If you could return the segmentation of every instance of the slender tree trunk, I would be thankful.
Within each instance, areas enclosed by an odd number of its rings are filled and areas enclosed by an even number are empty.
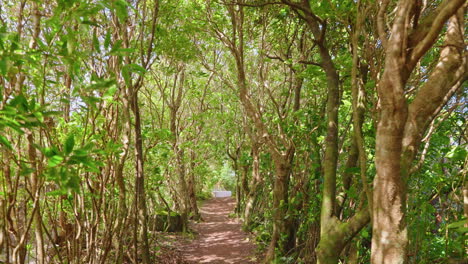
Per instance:
[[[241,198],[241,202],[243,206],[241,209],[245,209],[245,200],[249,192],[248,174],[250,170],[250,165],[246,164],[245,163],[242,167],[241,188],[242,186]]]
[[[8,236],[7,230],[12,227],[10,225],[9,219],[11,219],[11,211],[10,209],[12,205],[14,192],[13,191],[11,177],[11,170],[10,163],[11,161],[10,154],[6,149],[2,151],[3,153],[3,164],[2,169],[4,182],[2,183],[6,191],[6,197],[4,208],[2,206],[0,209],[4,210],[2,213],[3,217],[2,219],[3,227],[3,231],[5,236],[4,239],[5,259],[6,263],[10,263],[10,240]]]
[[[287,224],[285,220],[288,209],[288,191],[291,171],[290,156],[286,155],[287,156],[277,156],[273,157],[275,168],[275,176],[273,186],[273,231],[270,243],[265,258],[265,262],[268,263],[275,259],[275,250],[279,250],[281,256],[288,252],[292,248],[288,248],[291,244],[289,240]],[[294,155],[294,149],[290,149],[290,155]]]
[[[233,167],[236,177],[236,206],[235,211],[239,217],[241,210],[242,206],[242,202],[241,183],[241,171],[240,173],[237,157],[239,156],[236,156],[236,159],[234,163],[234,169]]]
[[[195,169],[195,155],[196,155],[194,151],[191,151],[191,155],[190,156],[191,160],[190,165],[191,165],[188,182],[188,190],[189,194],[190,210],[193,215],[193,219],[198,221],[201,217],[198,207],[197,202],[196,196]]]
[[[239,159],[241,147],[237,146],[234,153],[230,153],[229,146],[226,151],[227,154],[232,161],[233,168],[236,178],[236,203],[235,212],[239,217],[242,207],[242,201],[241,184],[241,180],[239,168]]]
[[[130,103],[127,96],[126,97],[125,89],[121,89],[122,93],[122,124],[124,128],[123,130],[122,139],[123,151],[118,161],[116,161],[114,172],[114,176],[119,190],[118,213],[117,222],[117,226],[115,231],[117,247],[117,251],[116,264],[122,264],[124,259],[124,250],[123,246],[124,242],[122,238],[124,233],[126,230],[124,227],[128,212],[127,211],[127,192],[123,175],[124,168],[126,163],[130,147],[131,133],[130,117]],[[116,120],[114,129],[118,130],[120,126]],[[115,111],[118,112],[119,108]]]
[[[189,193],[186,178],[186,170],[184,160],[184,150],[177,147],[179,146],[175,146],[176,155],[177,163],[177,171],[179,188],[179,192],[181,203],[181,210],[182,210],[181,214],[183,223],[183,228],[186,232],[187,226],[188,216],[190,211]]]
[[[34,138],[32,132],[28,130],[27,138],[28,142],[28,146],[29,158],[31,162],[33,169],[30,179],[31,188],[31,192],[33,196],[33,202],[36,206],[32,216],[34,220],[33,219],[35,234],[35,242],[37,258],[37,264],[43,264],[45,260],[44,241],[43,237],[42,224],[42,219],[39,200],[40,198],[40,184],[38,174],[37,157],[36,150],[34,147]]]
[[[252,222],[252,213],[257,198],[258,190],[262,180],[260,173],[260,162],[259,158],[260,150],[260,144],[257,142],[252,142],[252,177],[250,186],[250,190],[248,194],[247,199],[245,206],[244,215],[245,224],[248,228]]]
[[[183,97],[183,90],[185,79],[185,65],[180,65],[174,77],[173,87],[170,96],[170,101],[168,102],[170,109],[170,130],[174,138],[172,143],[173,145],[173,150],[176,160],[176,172],[178,176],[178,193],[179,197],[177,197],[178,201],[174,202],[180,207],[183,226],[183,230],[186,231],[188,222],[188,217],[190,210],[189,194],[186,177],[186,171],[184,159],[184,150],[179,147],[180,141],[180,132],[178,125],[178,118],[179,110],[181,106]]]
[[[136,218],[139,222],[135,222],[135,228],[140,227],[140,239],[143,244],[141,255],[144,264],[150,264],[150,255],[148,239],[148,234],[147,213],[145,189],[144,180],[144,169],[143,146],[141,130],[141,120],[139,107],[138,102],[138,91],[132,91],[132,110],[134,115],[135,121],[134,127],[135,141],[135,154],[136,158],[135,167],[136,172],[135,185],[135,196],[136,204],[135,209],[137,212]],[[139,255],[136,256],[136,260]]]
[[[336,179],[338,156],[338,112],[340,100],[339,79],[339,75],[333,61],[324,36],[326,28],[323,23],[312,11],[308,1],[301,1],[301,7],[304,14],[304,18],[318,44],[319,53],[321,60],[321,66],[326,75],[327,81],[327,89],[328,95],[326,109],[327,119],[327,135],[325,141],[325,152],[322,164],[324,181],[323,185],[320,224],[320,241],[316,250],[319,264],[332,263],[337,263],[341,252],[344,246],[354,237],[357,232],[369,222],[369,210],[359,211],[351,218],[345,222],[339,221],[335,215],[336,187]]]

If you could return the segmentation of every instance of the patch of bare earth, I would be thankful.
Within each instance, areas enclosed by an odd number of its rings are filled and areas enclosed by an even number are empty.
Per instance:
[[[183,245],[181,248],[183,259],[192,263],[207,263],[216,264],[227,263],[231,264],[236,263],[242,264],[257,263],[253,259],[255,247],[252,242],[249,241],[249,237],[246,233],[242,231],[240,221],[234,218],[228,216],[233,212],[235,205],[235,200],[232,198],[214,198],[204,203],[200,211],[204,221],[193,224],[192,228],[197,234],[196,239],[187,244]]]

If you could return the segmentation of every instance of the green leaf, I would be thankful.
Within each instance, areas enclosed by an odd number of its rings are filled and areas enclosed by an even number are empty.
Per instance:
[[[121,71],[123,77],[126,85],[128,86],[132,86],[131,85],[130,73],[128,67],[126,67],[124,66]]]
[[[74,151],[74,156],[82,157],[86,157],[88,155],[88,151],[84,149],[78,149]]]
[[[6,75],[8,71],[8,67],[6,66],[8,66],[6,58],[2,58],[1,60],[0,58],[0,74],[1,76],[5,76]]]
[[[20,175],[25,176],[25,175],[29,175],[35,171],[33,168],[26,166],[23,165],[21,168],[21,170]]]
[[[450,224],[447,226],[450,230],[451,229],[462,227],[467,223],[467,220],[465,219],[458,221]]]
[[[128,3],[126,1],[120,0],[116,0],[114,4],[115,4],[115,8],[118,18],[123,21],[124,20],[126,19],[128,15],[127,10]]]
[[[66,140],[65,142],[64,149],[64,150],[67,155],[71,153],[73,150],[75,144],[74,135],[72,134],[70,134]]]
[[[11,144],[6,137],[5,137],[1,135],[0,136],[0,143],[5,146],[10,150],[12,150],[13,149]]]
[[[73,34],[71,33],[70,33],[67,40],[66,45],[67,43],[67,49],[68,55],[72,55],[74,53],[75,49],[75,39]]]
[[[122,44],[123,41],[121,40],[117,40],[113,45],[110,51],[110,54],[114,53],[121,48]],[[110,43],[110,34],[109,36],[109,45]],[[105,45],[107,40],[106,38]],[[107,36],[106,37],[107,39]]]
[[[64,190],[60,189],[52,191],[46,193],[47,196],[60,196],[65,195],[68,193]]]
[[[463,234],[468,233],[468,227],[460,227],[454,230],[457,232]]]
[[[95,31],[93,34],[93,43],[94,49],[98,52],[100,52],[100,46],[99,41],[97,37]]]
[[[130,72],[134,72],[140,75],[144,75],[142,74],[146,73],[146,69],[143,67],[137,64],[128,64],[123,67],[128,67],[128,68]]]
[[[352,105],[349,99],[343,99],[342,102],[345,107],[350,107]]]
[[[103,96],[104,100],[110,101],[114,98],[113,97],[117,91],[117,87],[114,85],[110,87],[109,88],[106,92],[105,92]]]
[[[56,147],[50,147],[46,148],[42,148],[44,149],[39,148],[44,155],[46,156],[44,157],[50,158],[59,153]]]
[[[104,45],[105,49],[108,49],[110,45],[111,41],[111,34],[109,30],[106,34],[104,41]]]
[[[451,159],[456,162],[460,161],[464,161],[466,157],[467,153],[467,151],[463,148],[459,146],[455,146],[457,147],[453,147],[446,155],[446,157]]]
[[[99,24],[93,21],[88,20],[84,20],[80,23],[87,25],[90,25],[98,27],[100,26]]]
[[[62,162],[64,158],[58,155],[55,155],[51,157],[48,162],[48,166],[50,167],[54,167],[58,165]]]
[[[72,175],[68,180],[68,181],[66,185],[68,188],[75,192],[77,192],[79,191],[79,187],[80,179],[77,175]]]
[[[117,48],[114,46],[110,52],[109,54],[112,55],[123,56],[127,55],[136,51],[136,49],[132,48]]]
[[[349,167],[351,168],[346,168],[345,171],[346,173],[355,174],[359,174],[360,170],[360,168],[358,167]]]
[[[368,238],[369,236],[369,234],[367,230],[365,229],[363,229],[362,234],[363,239],[364,238]]]
[[[131,84],[131,75],[130,73],[134,72],[140,75],[144,75],[145,72],[146,74],[146,69],[141,66],[137,64],[127,64],[122,67],[122,75],[124,79],[127,86],[130,86]]]
[[[34,112],[33,114],[37,119],[38,121],[42,123],[44,120],[43,114],[40,112]]]
[[[10,101],[9,105],[16,108],[21,110],[24,112],[30,111],[29,110],[29,106],[27,100],[24,96],[23,94],[19,94]]]

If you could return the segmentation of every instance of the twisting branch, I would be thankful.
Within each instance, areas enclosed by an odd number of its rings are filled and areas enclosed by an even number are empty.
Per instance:
[[[302,4],[288,0],[282,0],[282,4],[283,3],[293,8],[294,9],[299,10],[305,13],[307,13],[311,10],[308,10],[307,6],[305,6]]]
[[[410,59],[410,63],[414,65],[427,51],[427,50],[433,46],[438,37],[440,32],[445,25],[447,20],[462,6],[466,3],[465,0],[445,0],[435,12],[437,12],[437,14],[430,25],[423,25],[430,27],[428,32],[422,40],[414,44],[416,45],[411,53]],[[415,29],[423,31],[426,29],[424,28],[419,28]]]
[[[389,0],[382,0],[378,13],[377,18],[377,26],[378,34],[384,48],[387,46],[387,40],[385,30],[385,16],[386,10],[389,4]]]
[[[360,174],[363,187],[365,193],[368,201],[369,215],[372,215],[372,208],[373,204],[372,199],[372,191],[367,180],[367,154],[365,148],[365,143],[362,128],[364,118],[365,104],[364,102],[365,98],[364,88],[358,83],[358,69],[359,65],[358,50],[359,43],[358,42],[358,37],[361,31],[364,19],[360,11],[361,7],[361,1],[357,1],[357,11],[355,28],[352,33],[352,56],[353,60],[352,75],[352,97],[353,119],[353,124],[356,142],[358,150],[359,158]]]

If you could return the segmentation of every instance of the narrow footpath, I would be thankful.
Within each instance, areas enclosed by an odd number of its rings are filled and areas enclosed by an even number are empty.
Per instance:
[[[235,199],[231,197],[229,198],[214,198],[204,203],[200,211],[202,215],[203,221],[199,223],[195,223],[192,227],[198,235],[190,244],[185,245],[182,251],[185,260],[191,263],[207,263],[216,264],[227,263],[231,264],[235,263],[243,264],[256,263],[253,259],[255,247],[253,243],[249,241],[249,236],[241,230],[241,225],[240,221],[234,218],[229,218],[229,214],[233,212],[235,205]]]

